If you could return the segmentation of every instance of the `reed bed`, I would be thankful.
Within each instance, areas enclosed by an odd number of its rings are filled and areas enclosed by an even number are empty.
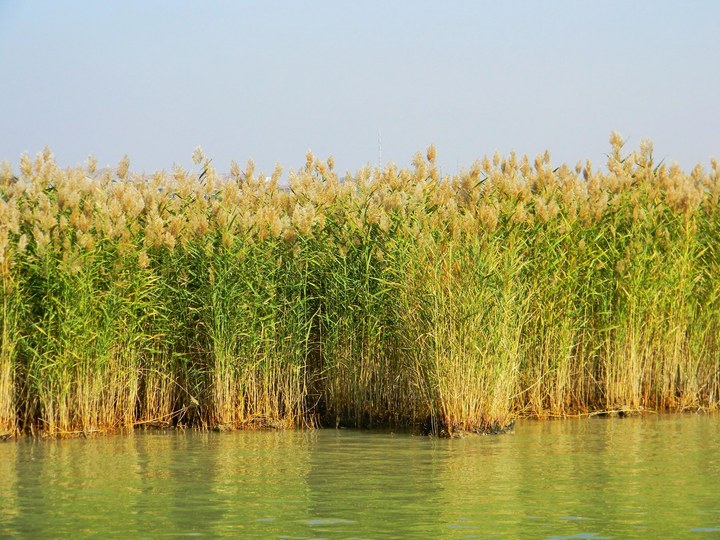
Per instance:
[[[308,154],[305,166],[289,174],[289,187],[280,186],[281,169],[269,177],[233,163],[230,176],[220,177],[198,148],[194,170],[133,174],[125,157],[114,170],[97,171],[92,157],[85,167],[60,169],[49,150],[0,167],[0,434],[39,433],[56,436],[93,433],[142,425],[187,425],[219,429],[308,426],[409,426],[435,433],[502,431],[517,415],[558,416],[608,410],[715,410],[720,402],[720,168],[714,159],[708,172],[699,165],[690,172],[653,162],[651,142],[625,153],[621,136],[613,133],[606,171],[594,170],[590,162],[554,167],[547,153],[536,158],[487,156],[456,176],[441,176],[432,147],[407,167],[366,168],[340,179],[333,164]]]

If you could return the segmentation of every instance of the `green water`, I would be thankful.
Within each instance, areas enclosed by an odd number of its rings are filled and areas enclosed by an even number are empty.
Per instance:
[[[259,538],[377,538],[400,537],[435,538],[541,538],[720,537],[720,415],[687,415],[517,423],[513,433],[500,436],[475,436],[457,440],[441,440],[403,434],[352,431],[203,433],[193,432],[146,432],[84,440],[6,442],[0,445],[0,536],[53,537],[123,537],[224,536]]]

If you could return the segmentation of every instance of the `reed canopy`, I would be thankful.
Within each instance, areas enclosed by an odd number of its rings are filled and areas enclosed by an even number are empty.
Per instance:
[[[651,142],[626,152],[621,137],[613,133],[606,167],[553,165],[548,152],[535,158],[491,155],[453,176],[441,175],[433,146],[408,167],[366,168],[340,177],[331,158],[323,161],[308,153],[306,164],[282,184],[279,167],[270,178],[233,163],[230,175],[220,176],[198,148],[193,171],[180,168],[148,175],[132,173],[127,157],[115,169],[98,171],[94,158],[83,167],[60,168],[49,150],[0,167],[0,434],[37,433],[55,435],[97,432],[142,425],[187,425],[218,429],[330,425],[414,427],[438,434],[499,431],[519,415],[558,416],[604,411],[717,409],[720,397],[720,166],[690,170],[654,162]]]

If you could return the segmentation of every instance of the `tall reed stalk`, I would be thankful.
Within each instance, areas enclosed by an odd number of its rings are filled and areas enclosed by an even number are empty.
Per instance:
[[[19,311],[22,307],[21,294],[17,289],[18,285],[14,281],[9,271],[9,261],[5,260],[0,265],[0,272],[2,276],[2,289],[0,289],[0,379],[0,435],[14,434],[17,429],[18,413],[16,409],[16,398],[15,394],[17,386],[16,372],[17,366],[17,352],[19,327],[18,322],[20,315]]]

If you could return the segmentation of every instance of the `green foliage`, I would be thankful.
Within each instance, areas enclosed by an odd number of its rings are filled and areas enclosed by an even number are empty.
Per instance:
[[[0,433],[35,432],[62,435],[149,425],[178,424],[220,429],[314,425],[413,426],[439,433],[501,430],[517,415],[555,416],[606,410],[718,408],[720,396],[720,281],[720,190],[717,161],[708,175],[699,167],[689,173],[653,164],[650,144],[623,157],[620,138],[614,135],[607,173],[593,172],[591,165],[552,168],[549,157],[486,159],[454,177],[440,177],[433,150],[415,158],[412,168],[364,169],[342,182],[331,166],[310,156],[304,169],[291,173],[289,190],[278,187],[279,170],[271,180],[234,166],[231,178],[221,178],[199,153],[200,175],[180,169],[147,177],[129,175],[127,159],[115,171],[61,170],[47,150],[33,161],[23,156],[17,178],[5,167],[0,178],[0,326]]]

